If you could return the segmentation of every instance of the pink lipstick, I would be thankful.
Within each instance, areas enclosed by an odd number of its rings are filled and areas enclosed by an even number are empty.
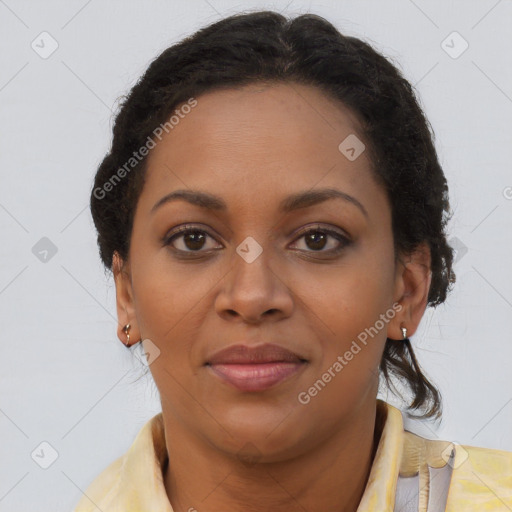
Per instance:
[[[208,359],[206,366],[210,368],[212,372],[223,380],[241,391],[254,392],[265,390],[300,372],[305,366],[306,360],[293,352],[277,345],[266,344],[253,347],[242,345],[233,345],[216,353]]]

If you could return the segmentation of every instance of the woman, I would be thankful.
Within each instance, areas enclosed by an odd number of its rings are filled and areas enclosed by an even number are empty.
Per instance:
[[[115,122],[112,147],[97,171],[90,201],[102,260],[115,278],[120,340],[129,347],[140,341],[160,395],[162,410],[142,428],[128,452],[110,465],[89,487],[75,510],[130,511],[415,511],[506,510],[512,508],[512,453],[429,440],[404,430],[400,410],[377,398],[380,372],[389,385],[394,375],[413,393],[409,409],[421,412],[420,418],[441,417],[441,396],[418,366],[410,342],[427,307],[442,303],[455,279],[445,229],[449,216],[448,189],[427,122],[410,85],[386,59],[357,38],[343,36],[323,18],[310,14],[288,20],[278,13],[268,11],[232,16],[211,25],[164,51],[151,65],[124,101]]]

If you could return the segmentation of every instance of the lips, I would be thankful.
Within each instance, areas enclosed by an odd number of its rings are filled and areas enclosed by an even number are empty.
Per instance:
[[[260,363],[283,362],[300,362],[305,360],[295,353],[280,346],[272,344],[266,344],[253,347],[245,345],[233,345],[216,353],[208,359],[207,364],[251,364]]]
[[[262,391],[276,385],[301,371],[308,361],[295,353],[280,346],[272,344],[260,345],[252,348],[246,345],[233,345],[216,353],[208,359],[206,365],[214,375],[234,387],[242,391]]]

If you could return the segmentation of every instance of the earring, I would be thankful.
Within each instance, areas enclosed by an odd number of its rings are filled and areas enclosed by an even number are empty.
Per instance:
[[[404,340],[407,339],[407,328],[403,327],[401,327],[402,335],[402,336]]]
[[[131,329],[131,325],[130,324],[126,324],[123,329],[123,331],[126,335],[127,336],[127,340],[125,344],[126,347],[129,347],[129,343],[130,339],[129,330]]]

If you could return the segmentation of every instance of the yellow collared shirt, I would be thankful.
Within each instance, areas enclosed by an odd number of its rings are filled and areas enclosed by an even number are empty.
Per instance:
[[[459,512],[512,511],[512,452],[461,445],[439,440],[429,440],[404,429],[402,414],[400,410],[381,400],[377,400],[378,412],[385,418],[382,432],[368,481],[357,512]],[[162,470],[167,460],[163,415],[159,412],[142,427],[128,451],[109,465],[88,487],[73,512],[146,512],[173,512],[165,490]]]

